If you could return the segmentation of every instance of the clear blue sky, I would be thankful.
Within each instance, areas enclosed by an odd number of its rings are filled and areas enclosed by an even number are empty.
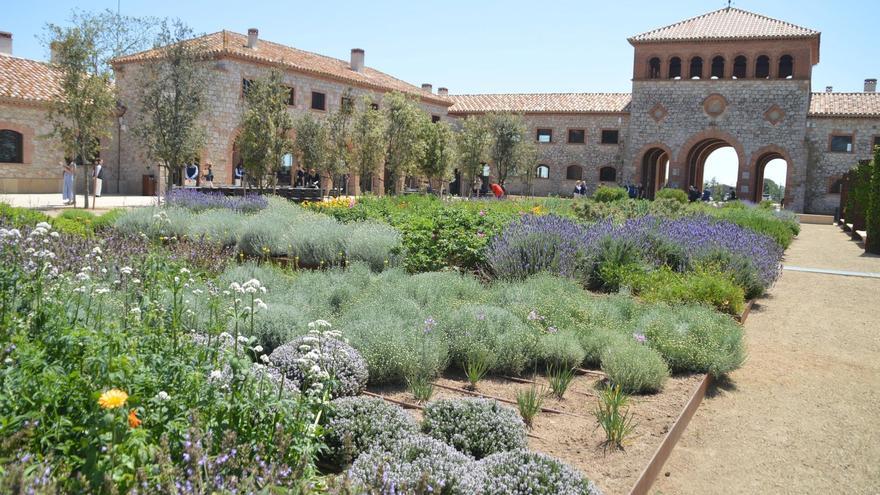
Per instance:
[[[200,34],[226,29],[244,33],[251,27],[259,28],[261,38],[347,60],[351,47],[366,49],[366,64],[417,85],[424,82],[449,88],[452,93],[526,92],[629,92],[632,67],[632,47],[626,42],[627,37],[727,6],[725,1],[674,0],[665,2],[624,0],[601,1],[531,0],[334,1],[296,2],[288,0],[120,0],[123,14],[181,18]],[[821,31],[821,63],[813,70],[814,91],[831,84],[838,91],[862,91],[864,78],[880,76],[877,35],[880,19],[877,0],[738,0],[734,6]],[[0,20],[0,30],[14,33],[14,54],[27,58],[46,59],[49,51],[36,39],[47,22],[65,23],[74,5],[85,10],[117,9],[117,0],[79,0],[75,2],[59,1],[17,2],[15,9],[7,5]],[[720,149],[707,166],[706,178],[716,174],[721,182],[731,183],[735,177],[735,162]],[[779,182],[785,168],[771,166],[766,174]]]

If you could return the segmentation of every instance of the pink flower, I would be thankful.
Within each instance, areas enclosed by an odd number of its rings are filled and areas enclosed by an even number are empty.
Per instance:
[[[478,213],[479,216],[485,216],[486,214],[485,210],[480,210]]]
[[[480,238],[484,238],[485,236],[486,235],[482,232],[478,232],[477,235]]]

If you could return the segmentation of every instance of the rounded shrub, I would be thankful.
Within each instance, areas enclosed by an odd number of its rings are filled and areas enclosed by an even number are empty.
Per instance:
[[[584,361],[586,353],[580,343],[577,335],[574,331],[566,330],[558,330],[554,332],[542,335],[538,343],[538,347],[537,352],[540,360],[548,365],[573,367],[574,366],[580,366]]]
[[[386,449],[390,448],[394,442],[404,437],[418,432],[418,425],[412,416],[403,409],[378,398],[362,396],[338,398],[332,401],[325,427],[324,439],[329,449],[328,458],[340,467],[348,465],[361,454],[374,446],[379,446]]]
[[[655,199],[659,199],[672,200],[676,201],[680,203],[688,203],[688,197],[687,193],[683,190],[675,188],[663,188],[656,192]]]
[[[535,335],[522,320],[506,309],[497,306],[479,305],[466,305],[451,313],[446,320],[441,320],[438,325],[446,335],[449,345],[449,356],[452,364],[460,367],[472,352],[484,352],[493,357],[490,370],[499,372],[517,374],[523,371],[533,356],[528,351],[535,348]]]
[[[434,493],[446,495],[471,495],[479,492],[476,488],[476,479],[473,474],[473,459],[438,440],[421,434],[415,434],[406,436],[394,442],[388,447],[377,445],[359,456],[348,471],[348,477],[356,493],[393,494],[423,494]]]
[[[359,352],[345,342],[332,338],[308,335],[297,338],[277,348],[270,354],[269,359],[273,366],[283,373],[289,378],[301,383],[304,388],[311,385],[306,378],[308,371],[300,360],[307,354],[317,350],[322,367],[335,379],[335,384],[332,390],[332,397],[352,396],[360,394],[366,387],[368,379],[367,364]]]
[[[669,376],[669,370],[661,354],[647,345],[641,344],[633,340],[609,346],[601,354],[601,368],[612,384],[619,385],[626,393],[652,393],[660,390]]]
[[[463,399],[447,399],[431,402],[425,408],[422,429],[425,433],[454,447],[458,450],[479,459],[495,453],[518,449],[526,447],[526,437],[525,426],[520,416],[514,409],[503,406],[495,400],[472,398]]]
[[[478,486],[478,493],[485,495],[602,495],[595,485],[584,477],[575,469],[558,460],[543,454],[526,450],[518,450],[494,454],[478,462],[475,474]]]
[[[619,187],[599,186],[593,194],[592,199],[599,202],[613,202],[628,199],[628,193],[626,189]]]
[[[263,348],[266,353],[271,353],[277,348],[306,333],[308,322],[315,320],[306,314],[304,308],[296,305],[280,304],[273,303],[269,305],[268,309],[256,312],[254,318],[253,336]]]
[[[673,371],[708,372],[717,377],[739,368],[745,360],[746,353],[744,344],[742,327],[729,317],[705,307],[697,305],[671,306],[659,305],[643,316],[640,324],[649,345],[661,353]]]
[[[375,222],[357,222],[346,227],[345,252],[346,260],[350,262],[360,261],[368,264],[373,271],[379,272],[391,266],[399,265],[402,242],[400,233],[392,227]]]
[[[601,362],[602,353],[609,347],[620,344],[625,341],[625,334],[620,331],[606,328],[587,328],[585,329],[579,329],[577,333],[579,343],[584,352],[584,356],[583,363],[588,366],[599,366]]]

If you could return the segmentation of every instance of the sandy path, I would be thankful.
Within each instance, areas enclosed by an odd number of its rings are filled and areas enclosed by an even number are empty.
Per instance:
[[[757,305],[745,324],[750,357],[744,367],[731,375],[729,384],[717,386],[698,411],[653,488],[656,494],[806,493],[880,494],[880,280],[786,271],[768,296]],[[835,226],[806,225],[786,255],[786,265],[880,273],[880,257],[867,256]]]

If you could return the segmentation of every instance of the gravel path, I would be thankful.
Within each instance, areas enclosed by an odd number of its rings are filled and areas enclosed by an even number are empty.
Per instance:
[[[753,308],[745,326],[750,357],[743,368],[732,374],[729,381],[714,387],[690,424],[652,490],[655,494],[810,493],[880,494],[880,279],[848,277],[836,275],[785,271],[769,295]],[[802,233],[787,252],[785,263],[793,266],[880,273],[880,257],[867,255],[836,226],[803,225]]]

